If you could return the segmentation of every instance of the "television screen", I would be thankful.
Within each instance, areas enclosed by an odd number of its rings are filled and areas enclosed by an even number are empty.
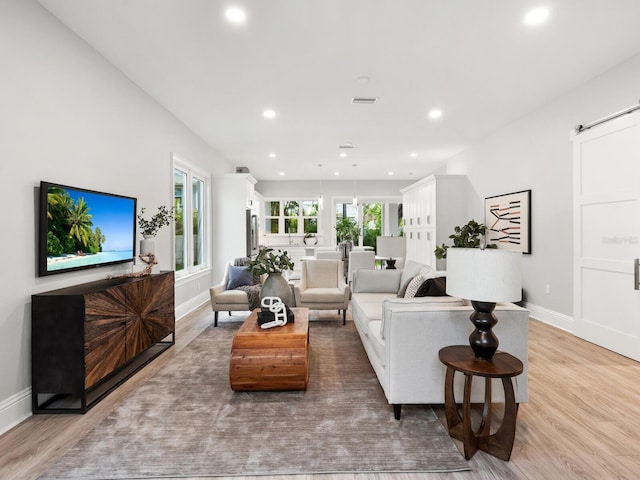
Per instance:
[[[40,185],[39,276],[41,276],[133,261],[135,252],[136,198],[122,196],[66,186],[42,181]]]

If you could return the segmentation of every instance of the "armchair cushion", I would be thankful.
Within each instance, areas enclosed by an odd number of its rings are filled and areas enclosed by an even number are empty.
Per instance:
[[[247,293],[241,290],[237,290],[226,290],[215,295],[215,299],[216,303],[221,305],[230,304],[242,304],[247,305],[248,302]]]
[[[344,299],[344,290],[337,288],[328,288],[316,287],[318,288],[313,288],[302,291],[300,295],[302,302],[309,303],[331,303],[342,302]]]
[[[338,278],[336,274],[336,270],[331,263],[327,263],[320,261],[310,261],[305,262],[306,272],[306,288],[315,288],[338,287]]]
[[[253,276],[251,271],[245,266],[238,266],[228,265],[228,277],[227,290],[232,290],[240,286],[251,285],[253,284]]]

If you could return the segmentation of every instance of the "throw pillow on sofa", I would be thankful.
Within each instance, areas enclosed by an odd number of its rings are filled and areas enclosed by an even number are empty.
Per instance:
[[[397,296],[401,298],[405,297],[406,290],[409,284],[414,277],[419,274],[427,274],[434,270],[430,267],[419,263],[414,261],[407,261],[403,269],[400,282],[400,287]]]
[[[253,276],[251,271],[245,266],[237,266],[229,265],[228,270],[228,277],[229,277],[226,289],[231,290],[241,286],[253,285]]]
[[[419,287],[414,297],[439,296],[447,296],[446,289],[446,277],[437,277],[435,278],[427,278]]]
[[[410,281],[406,289],[405,293],[404,298],[412,298],[416,297],[417,292],[421,285],[427,281],[430,278],[426,275],[422,274],[418,274]]]

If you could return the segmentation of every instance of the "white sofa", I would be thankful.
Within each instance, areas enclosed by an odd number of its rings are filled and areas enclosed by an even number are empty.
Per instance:
[[[467,345],[473,326],[469,319],[473,309],[468,303],[459,298],[443,296],[437,297],[399,298],[398,293],[402,285],[419,270],[423,273],[430,271],[430,267],[408,262],[403,271],[399,270],[358,269],[353,279],[351,306],[354,322],[370,362],[389,402],[394,408],[395,418],[400,419],[402,404],[444,404],[445,367],[439,360],[438,353],[441,348],[451,345]],[[524,372],[515,379],[516,402],[528,402],[527,367],[529,311],[512,304],[498,304],[494,312],[499,322],[493,329],[500,342],[499,349],[514,355],[524,363]],[[472,402],[482,403],[484,397],[484,381],[477,379],[473,383]],[[457,403],[461,403],[462,399],[464,376],[457,373],[455,380],[455,394]],[[502,402],[504,398],[500,381],[494,380],[492,391],[493,401]]]

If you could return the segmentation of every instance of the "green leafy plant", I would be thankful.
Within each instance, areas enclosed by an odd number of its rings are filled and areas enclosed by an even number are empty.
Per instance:
[[[336,220],[336,230],[337,238],[339,242],[350,241],[355,242],[358,238],[359,234],[359,230],[357,222],[353,219],[347,217],[343,217]]]
[[[463,226],[455,226],[454,233],[448,237],[453,240],[453,248],[481,248],[481,236],[484,236],[486,232],[486,225],[478,223],[473,219]],[[443,243],[441,246],[436,246],[434,253],[437,259],[445,259],[447,255],[447,250],[449,247]],[[497,248],[496,244],[487,244],[484,248]]]
[[[293,270],[294,264],[288,255],[287,251],[278,250],[278,253],[274,253],[274,249],[268,247],[260,249],[257,255],[247,263],[248,269],[253,271],[254,274],[259,276],[265,274],[280,273],[285,270]]]
[[[148,220],[144,218],[145,208],[141,208],[141,212],[137,215],[138,223],[141,233],[145,236],[155,237],[162,226],[170,226],[170,220],[174,218],[174,206],[170,210],[165,206],[160,206],[157,213],[155,214]]]

